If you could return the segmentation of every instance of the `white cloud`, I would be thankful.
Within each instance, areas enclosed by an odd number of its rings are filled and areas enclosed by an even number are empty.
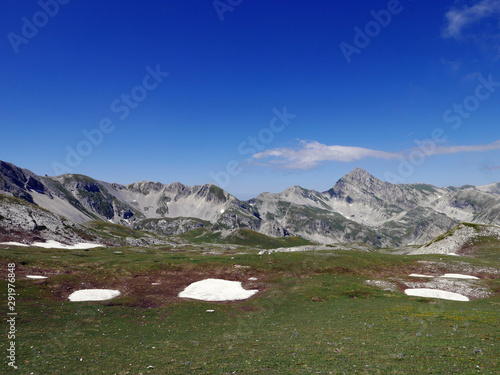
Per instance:
[[[280,148],[268,150],[258,153],[253,156],[254,160],[271,159],[268,162],[260,165],[272,166],[289,169],[310,169],[325,161],[340,162],[349,162],[359,160],[366,158],[374,158],[393,159],[397,158],[399,154],[359,147],[334,145],[330,146],[322,144],[316,141],[300,141],[300,146],[294,149],[288,148]]]
[[[465,28],[474,24],[488,17],[491,17],[500,14],[500,0],[482,0],[470,7],[465,6],[461,8],[455,8],[448,11],[445,15],[447,20],[447,24],[442,33],[442,36],[446,38],[451,38],[460,39],[462,36],[462,32]]]
[[[484,145],[460,146],[443,146],[437,147],[435,152],[432,154],[450,154],[468,152],[481,152],[495,150],[500,149],[500,140],[499,140],[492,143]]]
[[[419,148],[417,147],[411,149],[398,152],[389,152],[352,146],[346,146],[334,145],[330,146],[322,144],[316,141],[304,141],[302,140],[297,148],[279,148],[267,150],[253,155],[252,164],[260,166],[271,167],[282,169],[296,169],[305,170],[313,168],[324,162],[349,162],[356,161],[368,158],[385,159],[387,160],[403,158]],[[469,152],[482,152],[500,149],[500,139],[490,144],[482,145],[450,146],[439,146],[435,144],[427,144],[425,155],[430,156],[438,154],[451,154]]]

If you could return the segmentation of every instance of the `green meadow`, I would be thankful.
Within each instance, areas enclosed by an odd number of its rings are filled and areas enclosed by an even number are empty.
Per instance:
[[[7,366],[8,358],[3,358],[1,373],[38,374],[409,374],[498,374],[500,370],[500,278],[493,270],[500,270],[499,249],[489,245],[475,257],[461,257],[426,255],[412,256],[338,249],[310,252],[258,254],[260,249],[246,246],[186,246],[167,246],[107,248],[84,250],[66,250],[8,247],[0,249],[2,295],[7,296],[7,263],[16,263],[16,359],[18,368],[16,372]],[[480,273],[482,279],[476,282],[491,289],[491,297],[463,302],[405,296],[401,282],[409,279],[408,274],[429,272],[428,262],[437,263],[440,272],[451,272],[466,264]],[[259,293],[247,300],[230,302],[207,302],[177,298],[177,294],[192,282],[206,278],[219,278],[241,281],[246,289],[258,289]],[[72,291],[88,288],[118,289],[123,294],[111,300],[96,302],[70,302],[67,298]],[[388,281],[397,287],[393,291],[366,284],[367,280]],[[25,275],[44,275],[49,278],[39,280],[27,279]],[[2,309],[6,318],[7,305],[4,301]],[[5,335],[2,349],[6,349],[8,341]],[[9,328],[4,321],[4,333]]]

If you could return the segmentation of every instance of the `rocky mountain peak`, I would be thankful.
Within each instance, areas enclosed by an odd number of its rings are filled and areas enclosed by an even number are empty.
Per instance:
[[[223,203],[227,201],[230,197],[224,190],[215,185],[210,183],[211,184],[206,184],[199,186],[196,192],[196,196],[204,199],[207,201],[212,201],[218,203]]]
[[[342,198],[351,193],[353,189],[358,190],[367,191],[372,193],[376,191],[385,190],[392,184],[379,180],[363,169],[361,168],[356,168],[342,177],[334,186],[334,187],[325,193],[331,197],[336,196]]]
[[[295,185],[286,189],[281,193],[285,195],[296,194],[301,195],[304,193],[304,189],[301,187],[297,185]]]
[[[368,184],[381,183],[382,181],[376,178],[365,170],[361,168],[358,167],[353,170],[340,179],[347,182],[352,182],[360,184]]]
[[[145,195],[149,194],[151,192],[157,192],[163,189],[164,185],[158,182],[142,181],[140,182],[136,182],[131,184],[127,186],[128,189],[139,192]],[[117,189],[125,188],[123,187],[117,186],[112,186],[115,188],[119,188]]]
[[[180,193],[185,192],[183,191],[188,190],[188,187],[185,185],[179,182],[175,182],[168,185],[166,186],[166,190],[171,192]]]
[[[37,180],[37,176],[31,172],[20,168],[10,163],[0,161],[0,190],[10,193],[14,196],[18,197],[32,203],[34,203],[32,196],[29,192],[32,190],[43,192],[45,187]]]

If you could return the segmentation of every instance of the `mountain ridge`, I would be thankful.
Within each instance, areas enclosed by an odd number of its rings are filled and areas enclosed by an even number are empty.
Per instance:
[[[320,243],[362,242],[375,247],[395,247],[426,243],[463,221],[481,224],[500,224],[500,194],[496,193],[496,184],[478,188],[471,186],[459,188],[449,187],[441,188],[426,184],[394,184],[380,180],[361,168],[356,168],[342,177],[327,191],[321,192],[294,185],[278,193],[263,193],[247,201],[240,200],[212,183],[190,186],[177,182],[165,184],[159,182],[143,181],[125,185],[101,181],[80,174],[68,174],[50,177],[40,176],[7,162],[0,161],[0,194],[15,196],[79,224],[94,220],[102,220],[164,235],[176,235],[201,227],[214,231],[220,231],[244,228],[274,237],[297,236]]]

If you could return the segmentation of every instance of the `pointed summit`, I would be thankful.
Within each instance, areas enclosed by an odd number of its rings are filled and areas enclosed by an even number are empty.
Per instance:
[[[380,180],[361,168],[356,168],[337,181],[333,188],[326,192],[331,198],[335,196],[343,199],[349,196],[352,199],[357,196],[359,198],[367,193],[372,196],[376,196],[393,188],[392,184]]]
[[[370,186],[370,185],[383,183],[383,181],[379,180],[375,177],[363,169],[358,167],[353,170],[341,178],[339,181],[353,183],[357,185],[364,186]]]
[[[303,194],[304,190],[303,188],[297,185],[295,185],[286,189],[281,193],[285,195],[296,194]]]
[[[357,167],[343,177],[344,178],[353,179],[366,178],[370,178],[370,177],[374,178],[370,173],[363,169],[359,167]]]

